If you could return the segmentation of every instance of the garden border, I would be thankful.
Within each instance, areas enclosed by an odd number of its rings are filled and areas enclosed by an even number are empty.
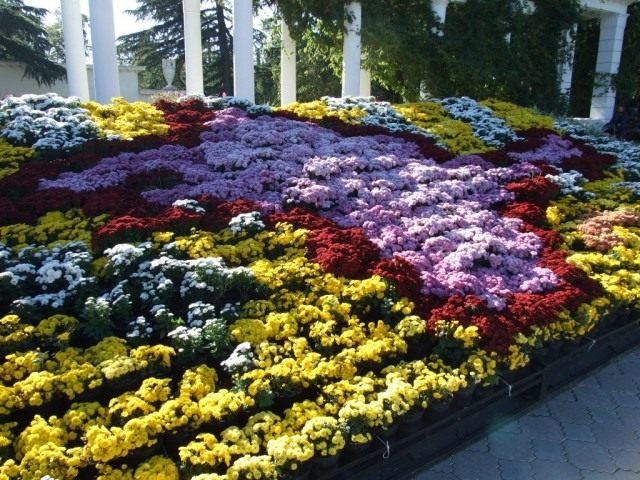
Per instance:
[[[501,385],[485,390],[479,390],[469,404],[458,409],[453,409],[435,421],[426,417],[419,426],[414,425],[409,433],[401,431],[388,440],[375,436],[373,446],[365,453],[330,470],[315,468],[310,476],[315,480],[392,480],[407,479],[417,471],[435,463],[453,451],[491,430],[496,425],[512,419],[538,404],[547,397],[609,362],[622,353],[640,344],[640,311],[621,311],[609,320],[606,326],[598,329],[597,333],[566,344],[551,360],[536,359],[531,366],[512,380],[501,379]]]

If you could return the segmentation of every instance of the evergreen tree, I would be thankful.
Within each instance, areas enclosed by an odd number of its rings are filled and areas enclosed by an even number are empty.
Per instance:
[[[130,63],[146,67],[146,71],[141,74],[141,87],[146,88],[161,88],[166,84],[162,75],[162,58],[176,58],[176,72],[184,71],[184,34],[182,2],[173,0],[144,0],[138,8],[127,12],[133,15],[139,20],[151,20],[156,24],[145,30],[120,37],[118,48],[121,57]],[[231,93],[233,88],[232,77],[232,39],[227,24],[228,11],[223,0],[212,0],[203,2],[208,5],[201,12],[201,25],[203,56],[204,84],[206,94]],[[177,75],[174,84],[178,87],[184,87],[184,81],[181,75]]]
[[[50,60],[47,55],[52,49],[52,45],[49,40],[43,22],[48,10],[25,6],[22,0],[0,0],[0,60],[23,62],[26,66],[24,75],[33,78],[41,85],[52,85],[56,80],[64,78],[66,74],[64,67]]]

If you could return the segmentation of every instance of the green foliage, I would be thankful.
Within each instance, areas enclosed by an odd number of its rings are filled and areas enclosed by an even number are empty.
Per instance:
[[[576,0],[538,0],[534,12],[525,11],[519,1],[487,0],[470,0],[465,4],[453,4],[448,13],[445,34],[436,45],[436,51],[430,58],[430,66],[427,70],[427,84],[430,92],[437,96],[468,95],[477,98],[496,98],[528,106],[534,106],[545,111],[558,111],[560,107],[558,65],[566,53],[565,34],[580,17]]]
[[[139,20],[153,20],[156,25],[145,30],[120,37],[118,48],[120,54],[128,63],[145,66],[147,70],[141,74],[141,87],[146,88],[162,88],[166,83],[162,74],[162,58],[176,57],[176,72],[184,72],[184,43],[182,2],[171,0],[149,0],[139,3],[139,8],[127,12]],[[203,52],[204,85],[206,94],[219,94],[223,92],[230,94],[232,90],[231,35],[227,26],[228,12],[222,1],[207,0],[201,12],[201,29]],[[184,78],[179,73],[173,84],[180,89],[184,87]]]
[[[468,95],[478,98],[496,98],[536,107],[546,111],[559,111],[562,107],[559,98],[558,62],[566,54],[565,33],[579,18],[578,0],[537,0],[535,12],[526,12],[522,0],[468,0],[465,4],[453,3],[449,5],[445,32],[441,31],[442,25],[437,23],[432,12],[431,0],[371,0],[362,2],[362,38],[364,65],[371,72],[373,81],[384,89],[384,96],[411,101],[418,99],[421,82],[429,93],[436,96]],[[319,77],[317,73],[330,71],[332,79],[339,80],[345,12],[343,1],[263,0],[267,4],[276,6],[289,25],[293,37],[299,42],[300,64],[304,67],[319,66],[321,71],[312,70],[310,80],[319,85],[326,82],[326,76]]]
[[[615,83],[618,94],[618,99],[624,102],[634,99],[640,100],[640,3],[634,3],[628,7],[629,16],[627,22],[624,44],[619,72],[615,80]]]
[[[23,0],[0,0],[0,60],[24,62],[26,66],[25,75],[35,79],[39,85],[52,85],[55,81],[64,77],[66,73],[64,68],[50,60],[47,55],[52,48],[42,21],[47,13],[46,9],[25,6]]]
[[[53,61],[62,64],[64,64],[66,60],[64,41],[61,9],[57,8],[53,13],[54,19],[53,23],[45,26],[46,33],[49,41],[51,44],[51,49],[48,53],[48,57]],[[83,14],[82,17],[84,44],[85,42],[85,55],[87,56],[90,49],[88,41],[88,17]]]
[[[599,22],[594,19],[586,19],[579,22],[576,37],[576,45],[571,90],[571,98],[568,112],[570,116],[581,117],[589,117],[590,106],[595,76],[595,72],[597,52],[599,36]]]

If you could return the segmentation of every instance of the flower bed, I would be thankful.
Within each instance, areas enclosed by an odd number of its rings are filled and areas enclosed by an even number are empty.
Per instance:
[[[490,387],[530,364],[532,357],[555,341],[580,339],[616,310],[637,306],[639,289],[637,171],[627,168],[637,147],[590,136],[575,126],[552,124],[549,118],[504,102],[488,101],[481,105],[468,98],[395,106],[369,99],[328,99],[274,110],[235,99],[185,99],[182,103],[85,105],[51,95],[10,98],[0,103],[0,354],[0,478],[171,478],[224,479],[277,478],[307,472],[312,463],[335,461],[350,448],[365,445],[425,410],[431,412],[477,387]]]

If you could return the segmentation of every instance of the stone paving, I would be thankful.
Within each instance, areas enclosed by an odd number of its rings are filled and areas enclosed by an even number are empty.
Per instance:
[[[640,347],[627,352],[582,380],[575,383],[516,419],[490,429],[491,433],[436,464],[411,476],[411,480],[640,480]]]

